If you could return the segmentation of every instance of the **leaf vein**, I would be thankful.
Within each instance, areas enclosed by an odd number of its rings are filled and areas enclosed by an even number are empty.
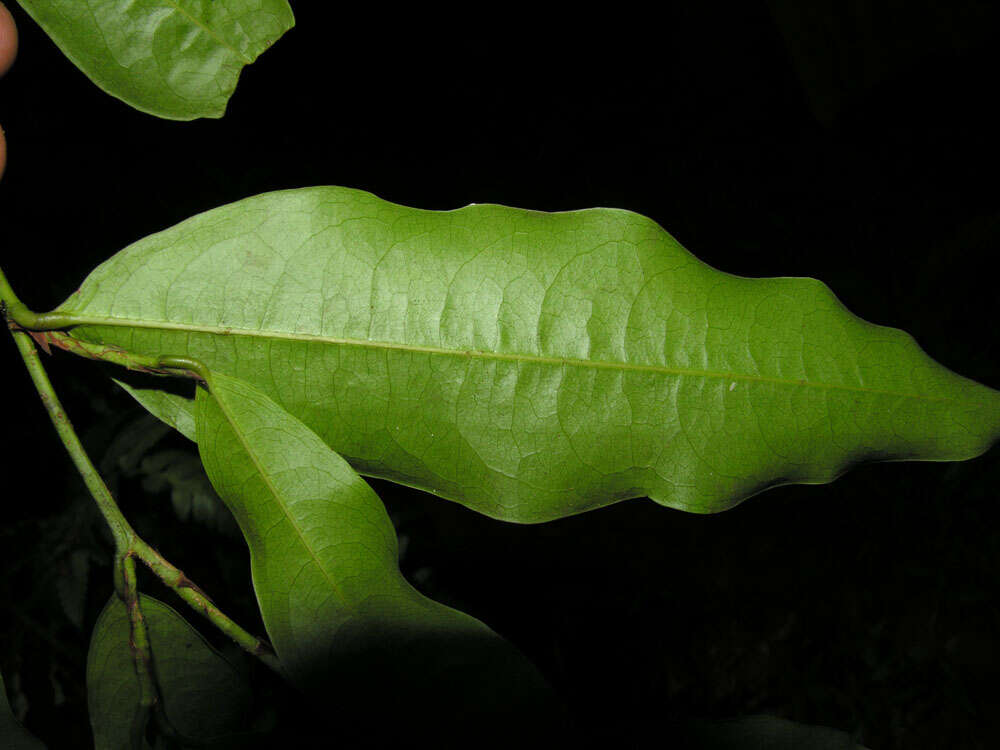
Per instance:
[[[449,348],[387,341],[366,340],[290,331],[269,331],[163,321],[114,318],[66,313],[65,317],[71,320],[73,326],[99,326],[155,329],[163,332],[172,330],[186,333],[297,341],[391,351],[557,366],[615,370],[626,372],[644,372],[671,376],[710,379],[726,379],[785,386],[837,390],[930,401],[955,401],[953,398],[869,387],[721,371],[652,364],[604,360],[592,360],[521,353]]]

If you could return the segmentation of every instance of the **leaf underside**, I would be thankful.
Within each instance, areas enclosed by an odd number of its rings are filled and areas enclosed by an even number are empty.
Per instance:
[[[200,740],[209,740],[244,731],[252,699],[248,684],[237,669],[206,642],[203,637],[174,610],[150,596],[140,595],[140,606],[147,624],[157,683],[167,717],[181,735]],[[130,729],[140,694],[131,651],[129,619],[124,604],[112,595],[94,626],[87,661],[88,706],[96,750],[119,750],[130,747]]]
[[[81,321],[72,336],[144,354],[190,356],[258,388],[304,423],[362,473],[418,487],[496,518],[522,522],[546,521],[639,495],[688,512],[719,512],[772,485],[828,482],[862,460],[961,460],[981,454],[999,436],[1000,394],[951,372],[930,359],[907,333],[863,321],[847,311],[823,283],[807,278],[743,278],[717,271],[696,259],[653,221],[631,212],[609,209],[546,213],[478,204],[452,211],[426,211],[395,205],[358,190],[324,187],[264,194],[207,212],[129,246],[96,269],[59,309]]]
[[[135,388],[122,381],[113,380],[148,411],[166,424],[172,427],[193,442],[196,441],[194,414],[194,400],[156,389],[144,388]]]
[[[221,118],[243,67],[252,62],[295,24],[288,0],[136,0],[126,3],[115,0],[19,0],[20,4],[46,32],[69,59],[101,89],[141,111],[168,119],[189,120],[201,117]]]
[[[476,619],[424,597],[399,572],[396,534],[386,511],[372,489],[314,433],[255,388],[223,375],[213,375],[209,383],[213,396],[199,388],[196,412],[198,446],[210,479],[235,516],[250,548],[252,577],[268,635],[289,678],[316,703],[336,712],[336,722],[356,734],[379,733],[368,717],[391,705],[395,721],[437,723],[443,706],[452,714],[448,726],[469,728],[494,724],[498,716],[519,725],[545,717],[552,700],[547,686],[531,664],[510,645]]]

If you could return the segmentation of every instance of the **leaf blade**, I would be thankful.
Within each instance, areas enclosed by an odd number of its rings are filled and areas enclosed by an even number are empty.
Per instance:
[[[289,678],[317,703],[337,705],[358,733],[396,731],[387,727],[374,731],[369,717],[391,704],[405,728],[431,721],[443,705],[462,717],[451,722],[455,730],[479,726],[484,716],[501,716],[519,726],[551,721],[552,700],[547,686],[525,658],[477,619],[424,597],[399,573],[396,535],[386,511],[372,489],[312,431],[252,386],[215,373],[209,381],[212,397],[200,388],[196,401],[197,441],[210,479],[237,519],[250,548],[253,583],[269,638]]]
[[[81,3],[74,0],[19,0],[20,4],[46,32],[69,59],[101,89],[141,111],[168,119],[189,120],[201,117],[221,117],[236,86],[241,69],[254,60],[295,24],[288,0],[214,0],[207,4],[201,0],[138,0],[125,6],[112,0]]]
[[[147,624],[157,683],[166,713],[175,729],[183,735],[198,739],[220,738],[245,730],[252,696],[249,687],[239,672],[172,608],[147,595],[140,595],[140,604]],[[129,746],[132,719],[139,700],[139,688],[129,646],[130,626],[126,611],[120,600],[112,596],[95,624],[87,659],[88,704],[96,750],[117,750]]]
[[[959,460],[978,455],[996,440],[1000,426],[1000,395],[938,366],[904,332],[868,323],[850,314],[823,283],[810,279],[748,279],[722,273],[698,261],[653,221],[626,211],[601,209],[551,214],[487,205],[440,212],[399,207],[362,192],[339,188],[314,188],[261,195],[211,211],[133,244],[97,269],[61,309],[87,324],[73,330],[73,336],[145,353],[190,356],[261,389],[314,430],[360,472],[424,489],[498,518],[535,523],[645,494],[662,504],[696,512],[721,511],[773,484],[827,482],[861,459]]]
[[[194,403],[192,399],[157,389],[135,388],[122,381],[113,378],[114,382],[124,390],[153,415],[169,426],[176,430],[195,443]]]

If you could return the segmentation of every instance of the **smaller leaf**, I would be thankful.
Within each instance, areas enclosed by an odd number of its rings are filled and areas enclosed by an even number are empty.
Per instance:
[[[310,429],[252,386],[224,375],[213,374],[209,381],[212,396],[199,388],[197,400],[198,445],[209,477],[238,522],[250,549],[253,580],[265,626],[289,678],[318,704],[338,708],[339,726],[355,739],[401,737],[411,728],[416,735],[433,735],[439,743],[442,731],[455,737],[478,728],[513,732],[540,731],[561,720],[561,708],[534,666],[511,645],[475,618],[425,597],[408,583],[399,570],[397,538],[388,514],[372,488]],[[382,715],[389,709],[399,725],[388,725]]]
[[[194,416],[194,400],[156,389],[146,389],[134,388],[121,381],[113,380],[153,415],[192,441],[196,440],[196,432]]]
[[[178,120],[222,116],[242,70],[294,25],[293,13],[286,0],[137,0],[124,3],[118,0],[19,0],[20,4],[45,31],[68,58],[100,88],[138,110],[164,118]]]
[[[44,750],[45,745],[26,730],[16,719],[8,701],[6,690],[2,674],[0,674],[0,748],[7,750]]]
[[[239,670],[217,651],[173,609],[150,596],[140,595],[140,604],[148,629],[156,679],[167,718],[181,735],[203,740],[219,738],[245,730],[251,701],[251,693]],[[95,624],[88,655],[87,670],[88,703],[96,750],[119,750],[128,747],[130,728],[139,699],[139,686],[129,645],[130,625],[125,606],[113,595]]]

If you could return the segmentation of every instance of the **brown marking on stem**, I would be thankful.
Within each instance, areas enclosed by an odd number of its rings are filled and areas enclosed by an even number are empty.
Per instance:
[[[258,637],[256,640],[252,653],[256,656],[266,655],[275,656],[273,649],[267,641]]]
[[[133,371],[156,375],[188,377],[200,383],[204,382],[198,373],[184,369],[165,368],[157,367],[140,361],[145,358],[113,344],[87,344],[60,330],[42,331],[26,330],[8,317],[7,322],[9,328],[16,331],[25,330],[48,355],[53,347],[93,360],[113,363]]]
[[[50,339],[52,344],[64,350],[92,359],[99,359],[99,356],[87,350],[81,343],[66,334],[57,337],[53,335]],[[117,347],[107,347],[101,352],[104,354],[115,350]]]
[[[125,358],[129,355],[126,350],[114,345],[105,345],[96,352],[89,350],[79,341],[63,332],[55,331],[39,332],[51,345],[64,350],[90,359],[101,360],[108,356],[117,355]]]
[[[208,602],[214,605],[213,600],[196,584],[183,573],[183,571],[178,570],[178,577],[176,585],[180,588],[189,588],[191,589],[203,597]]]
[[[128,642],[129,648],[134,661],[138,660],[142,663],[148,675],[151,674],[152,668],[152,661],[148,653],[137,645],[132,635],[130,635]],[[154,701],[156,699],[154,694]]]
[[[48,332],[32,331],[28,331],[29,334],[43,351],[48,355],[52,354],[49,344],[49,339]]]

